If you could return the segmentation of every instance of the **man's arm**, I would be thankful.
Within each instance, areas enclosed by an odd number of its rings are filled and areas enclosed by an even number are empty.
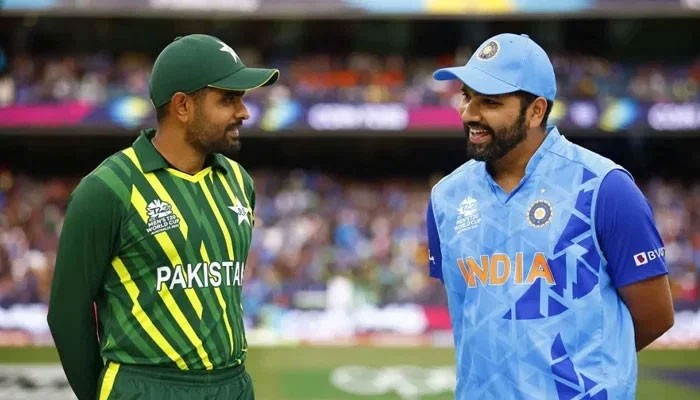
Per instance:
[[[432,205],[432,200],[429,200],[426,213],[426,221],[428,244],[429,270],[429,275],[434,278],[439,279],[444,283],[444,279],[442,273],[442,258],[440,246],[440,241]]]
[[[638,352],[650,344],[673,326],[674,318],[672,299],[667,275],[660,275],[655,277],[628,285],[618,289],[620,295],[627,305],[632,316],[635,328],[635,343]]]
[[[659,337],[673,325],[674,313],[666,266],[664,245],[654,222],[652,209],[645,197],[627,174],[622,171],[616,170],[611,172],[604,178],[599,191],[596,209],[596,234],[602,251],[608,261],[608,271],[618,292],[630,311],[634,323],[636,350],[640,351]]]
[[[249,197],[250,195],[250,204],[253,221],[254,224],[254,215],[256,200],[256,195],[253,181],[251,180],[251,191]]]
[[[254,214],[256,201],[254,181],[246,169],[241,166],[241,165],[231,161],[232,167],[235,171],[237,167],[240,171],[240,172],[243,179],[241,183],[241,189],[246,197],[248,201],[248,206],[250,207],[252,220],[250,224],[254,226],[255,215]]]
[[[458,346],[461,342],[463,334],[463,328],[462,328],[464,308],[464,301],[465,293],[456,287],[448,275],[446,283],[442,270],[443,264],[441,249],[440,239],[431,199],[428,204],[426,215],[426,221],[429,251],[429,272],[431,277],[441,280],[445,286],[448,303],[448,307],[452,327],[455,346]],[[455,354],[457,358],[461,355]]]
[[[48,321],[66,376],[79,400],[92,400],[96,398],[97,381],[103,365],[96,330],[93,302],[100,289],[104,271],[109,264],[116,245],[119,222],[119,205],[113,193],[93,175],[83,180],[73,193],[66,213],[59,243],[49,305]]]

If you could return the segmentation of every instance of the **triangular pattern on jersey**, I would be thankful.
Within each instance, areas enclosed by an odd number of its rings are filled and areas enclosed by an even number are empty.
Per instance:
[[[604,389],[594,394],[592,392],[599,384],[583,374],[579,374],[576,369],[563,344],[561,335],[557,335],[551,349],[552,357],[552,372],[555,377],[561,379],[554,382],[560,399],[570,399],[586,392],[585,398],[607,399],[607,393]]]
[[[431,202],[441,250],[443,279],[447,292],[451,321],[461,331],[454,334],[459,375],[455,398],[535,398],[543,400],[605,396],[620,398],[633,398],[629,391],[636,379],[633,323],[629,311],[619,297],[607,270],[606,259],[600,254],[594,230],[596,195],[603,178],[608,172],[621,168],[607,159],[570,143],[553,127],[528,164],[520,185],[510,193],[505,193],[491,177],[484,162],[469,161],[439,182],[431,192]]]

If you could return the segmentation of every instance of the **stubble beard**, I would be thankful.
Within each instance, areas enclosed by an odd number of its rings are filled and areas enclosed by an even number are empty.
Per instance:
[[[238,137],[231,139],[227,132],[232,129],[237,128],[241,126],[241,122],[234,123],[226,126],[223,130],[212,124],[197,110],[194,122],[187,130],[185,139],[188,144],[204,154],[219,153],[229,156],[233,156],[240,152],[241,148],[241,143]]]

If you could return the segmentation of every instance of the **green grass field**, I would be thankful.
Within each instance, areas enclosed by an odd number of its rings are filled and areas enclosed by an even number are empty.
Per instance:
[[[388,400],[419,399],[432,400],[453,398],[453,392],[443,391],[439,394],[427,395],[407,390],[402,393],[397,393],[401,377],[390,373],[378,380],[376,374],[366,369],[363,376],[356,376],[356,380],[348,383],[359,388],[367,387],[374,378],[377,391],[385,393],[370,396],[351,394],[340,390],[331,383],[332,371],[339,366],[354,365],[378,368],[403,365],[430,367],[443,367],[453,365],[452,349],[351,347],[268,347],[270,348],[250,348],[247,367],[255,383],[256,397],[260,400],[335,399],[342,400],[379,399]],[[700,399],[700,381],[700,350],[647,350],[639,355],[639,383],[637,393],[637,399]],[[0,364],[17,363],[46,363],[57,362],[57,355],[54,348],[0,348]],[[427,382],[425,374],[417,369],[414,376],[417,381]],[[668,375],[685,375],[684,378],[671,380]],[[404,370],[404,376],[409,377],[411,370]],[[431,377],[433,385],[441,378]]]

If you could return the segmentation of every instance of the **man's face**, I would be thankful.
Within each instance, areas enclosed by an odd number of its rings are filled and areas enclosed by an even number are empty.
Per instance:
[[[467,151],[469,156],[475,160],[491,162],[500,159],[527,137],[527,127],[525,119],[525,110],[521,108],[521,101],[517,96],[508,94],[495,96],[483,95],[475,92],[466,86],[462,87],[462,97],[459,107],[459,111],[462,119],[465,132],[468,138]]]
[[[250,115],[242,99],[245,92],[241,91],[229,91],[212,88],[205,88],[200,92],[193,94],[195,102],[195,113],[194,120],[187,126],[186,141],[191,145],[206,154],[215,152],[230,155],[237,153],[240,149],[239,128],[244,120],[248,119]]]

